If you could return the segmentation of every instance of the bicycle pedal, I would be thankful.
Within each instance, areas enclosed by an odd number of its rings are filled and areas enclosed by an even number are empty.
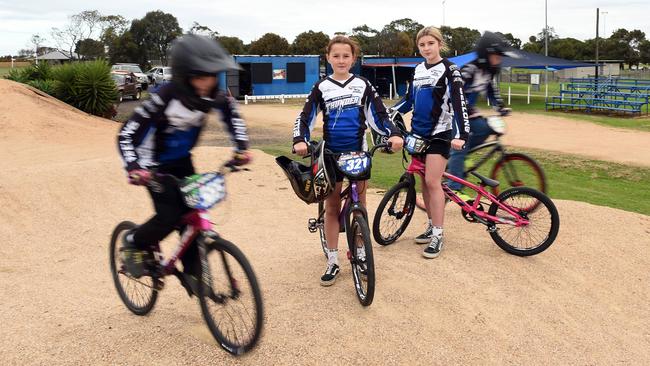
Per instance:
[[[317,230],[317,220],[313,218],[309,218],[311,219],[308,219],[308,229],[311,233],[315,233]]]

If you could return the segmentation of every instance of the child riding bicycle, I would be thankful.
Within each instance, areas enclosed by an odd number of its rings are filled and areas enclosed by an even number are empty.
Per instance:
[[[147,185],[152,177],[152,170],[164,174],[170,174],[180,179],[195,174],[190,152],[196,143],[205,123],[207,113],[213,110],[219,110],[236,146],[232,163],[236,165],[246,164],[251,160],[248,150],[248,138],[245,125],[237,110],[236,102],[218,90],[217,73],[228,70],[238,70],[239,66],[217,41],[203,36],[187,34],[173,42],[171,53],[173,81],[164,85],[138,108],[121,129],[118,138],[118,147],[128,174],[129,184]],[[175,229],[184,214],[191,211],[184,203],[180,193],[175,185],[162,183],[162,189],[147,187],[156,212],[149,220],[125,236],[123,252],[128,273],[137,278],[144,274],[143,261],[152,254],[148,249],[161,241]],[[198,259],[198,249],[194,243],[182,257],[184,274],[188,284],[195,285],[200,272],[196,263]]]
[[[379,96],[367,79],[351,74],[350,70],[359,53],[359,47],[354,41],[344,36],[335,36],[327,45],[327,59],[333,70],[333,74],[317,82],[314,86],[303,108],[294,125],[293,148],[296,154],[304,156],[308,153],[308,143],[319,111],[323,111],[324,133],[323,138],[328,149],[334,153],[366,150],[365,130],[368,126],[381,135],[390,135],[389,141],[394,149],[402,148],[402,139],[399,130],[390,122],[384,105]],[[325,193],[325,235],[327,239],[328,255],[327,267],[321,279],[321,285],[329,286],[334,283],[339,272],[338,251],[340,196],[343,178],[343,174],[335,170],[332,177],[325,168],[321,187],[314,187]],[[365,206],[365,181],[359,181],[360,199]]]
[[[449,156],[450,147],[455,150],[461,149],[466,142],[469,131],[468,116],[462,87],[463,83],[460,71],[457,66],[440,55],[440,51],[446,47],[439,29],[433,27],[425,27],[418,32],[416,41],[419,51],[426,60],[416,67],[406,96],[390,109],[404,114],[412,110],[411,133],[407,135],[405,146],[415,162],[425,165],[425,176],[422,189],[429,222],[426,231],[414,239],[417,244],[429,244],[423,251],[424,258],[436,258],[442,249],[445,198],[441,185],[442,176]]]
[[[475,51],[477,55],[477,59],[465,65],[461,69],[469,113],[470,134],[467,143],[463,149],[451,151],[448,163],[448,172],[457,177],[465,179],[465,158],[469,150],[481,144],[491,135],[495,133],[476,106],[477,101],[480,94],[486,94],[491,106],[503,116],[508,115],[512,109],[506,108],[499,92],[499,87],[496,77],[501,69],[501,57],[508,54],[506,42],[498,34],[486,31],[476,44]],[[459,190],[463,187],[459,183],[449,180],[448,185],[463,200],[473,199]]]

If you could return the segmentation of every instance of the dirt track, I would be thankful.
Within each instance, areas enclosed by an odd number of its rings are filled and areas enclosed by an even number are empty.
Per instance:
[[[578,202],[556,201],[563,221],[557,242],[541,256],[520,259],[500,251],[481,227],[466,223],[455,208],[448,206],[446,225],[447,244],[441,257],[427,262],[420,257],[421,247],[411,243],[422,228],[423,216],[418,212],[404,238],[393,246],[375,248],[378,290],[372,307],[362,309],[354,296],[349,268],[344,267],[338,283],[325,289],[317,282],[324,265],[316,235],[307,233],[305,223],[315,210],[294,198],[272,158],[256,150],[252,171],[229,176],[230,199],[213,211],[219,232],[239,245],[250,259],[261,282],[266,309],[265,332],[257,350],[236,361],[218,347],[204,325],[196,301],[189,298],[175,280],[171,279],[150,317],[135,317],[121,304],[109,276],[107,243],[114,224],[126,218],[141,222],[152,212],[144,190],[126,184],[116,150],[115,135],[119,125],[79,113],[56,101],[43,98],[14,83],[0,80],[0,160],[8,162],[0,174],[0,235],[3,239],[0,267],[0,363],[4,365],[69,365],[222,364],[498,364],[600,364],[650,364],[650,217]],[[244,108],[251,130],[286,122],[284,113],[268,107]],[[224,148],[200,147],[195,154],[199,170],[211,169],[229,154]],[[381,196],[369,195],[370,211]],[[597,128],[591,138],[610,138]],[[525,136],[537,135],[536,124]]]

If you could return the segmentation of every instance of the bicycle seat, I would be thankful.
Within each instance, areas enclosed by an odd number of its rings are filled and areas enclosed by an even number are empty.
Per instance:
[[[470,173],[480,179],[482,184],[491,187],[495,187],[499,185],[500,184],[499,181],[488,178],[474,171],[473,171]]]

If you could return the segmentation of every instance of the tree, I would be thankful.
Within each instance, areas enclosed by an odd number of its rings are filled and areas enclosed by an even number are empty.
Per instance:
[[[374,55],[379,54],[378,41],[378,37],[379,31],[368,26],[364,24],[365,25],[358,26],[352,29],[352,34],[351,32],[350,38],[354,39],[359,45],[363,54],[370,55]]]
[[[614,56],[618,59],[623,59],[629,66],[636,65],[641,61],[641,56],[639,47],[645,40],[645,33],[639,30],[628,31],[625,29],[617,29],[612,34],[608,40],[610,42],[605,42],[609,57]]]
[[[260,38],[252,42],[249,47],[249,54],[258,55],[284,55],[289,54],[289,45],[288,41],[284,38],[276,34],[272,33],[266,33]]]
[[[109,59],[111,63],[128,62],[140,62],[140,60],[146,60],[146,50],[135,43],[133,35],[129,30],[114,39],[113,44],[109,49]]]
[[[95,59],[102,58],[105,56],[104,43],[88,38],[78,42],[76,46],[75,51],[82,59]]]
[[[504,33],[498,33],[502,35],[502,36],[509,45],[511,47],[516,49],[520,49],[522,41],[520,39],[516,38],[510,33],[502,34]]]
[[[212,31],[209,27],[201,25],[195,21],[192,26],[188,32],[188,33],[193,34],[195,34],[207,36],[211,38],[215,38],[216,39],[219,35],[220,34],[216,31]]]
[[[572,38],[560,38],[558,39],[554,39],[549,45],[548,53],[550,57],[555,57],[572,60],[577,60],[584,59],[587,53],[585,43],[579,40]]]
[[[400,45],[396,45],[396,49],[399,49],[405,45],[406,41],[404,35],[409,38],[411,44],[412,44],[410,52],[406,53],[405,56],[411,56],[418,53],[417,45],[415,43],[415,38],[417,34],[424,26],[421,24],[409,18],[404,18],[392,21],[383,28],[380,37],[388,37],[390,38],[399,39],[401,43]],[[399,53],[404,55],[404,51],[402,48]],[[399,33],[405,33],[403,35],[399,35]],[[390,34],[394,34],[395,35],[387,36]]]
[[[182,35],[182,30],[179,25],[177,19],[173,15],[165,13],[161,11],[153,11],[148,13],[141,19],[137,20],[133,20],[130,30],[132,34],[134,43],[145,50],[145,57],[138,62],[143,66],[149,63],[150,58],[159,60],[163,65],[167,65],[167,55],[172,41]]]
[[[39,53],[41,47],[45,41],[45,38],[44,38],[38,34],[32,35],[32,36],[30,40],[30,43],[33,47],[33,49],[37,57],[45,53]]]
[[[233,55],[238,55],[245,54],[245,47],[243,41],[237,37],[221,36],[216,38],[228,52]]]
[[[643,40],[645,41],[640,42],[639,46],[640,58],[640,62],[645,63],[650,63],[650,41],[647,40]]]
[[[382,30],[378,36],[379,49],[379,53],[381,56],[404,57],[413,56],[414,41],[411,38],[406,32],[397,32],[389,30]]]
[[[453,28],[446,26],[441,27],[441,31],[444,40],[448,48],[448,52],[443,52],[443,56],[449,57],[467,53],[472,51],[476,42],[480,38],[481,34],[478,30],[462,27]]]
[[[101,23],[102,16],[97,10],[87,10],[71,16],[69,18],[69,23],[62,29],[56,28],[52,28],[52,35],[60,50],[66,51],[70,54],[70,58],[74,58],[73,50],[75,49],[78,42],[84,39],[91,38]]]
[[[329,39],[329,38],[324,32],[315,32],[310,30],[310,31],[301,33],[297,35],[291,46],[292,53],[298,55],[319,55],[324,56]]]

